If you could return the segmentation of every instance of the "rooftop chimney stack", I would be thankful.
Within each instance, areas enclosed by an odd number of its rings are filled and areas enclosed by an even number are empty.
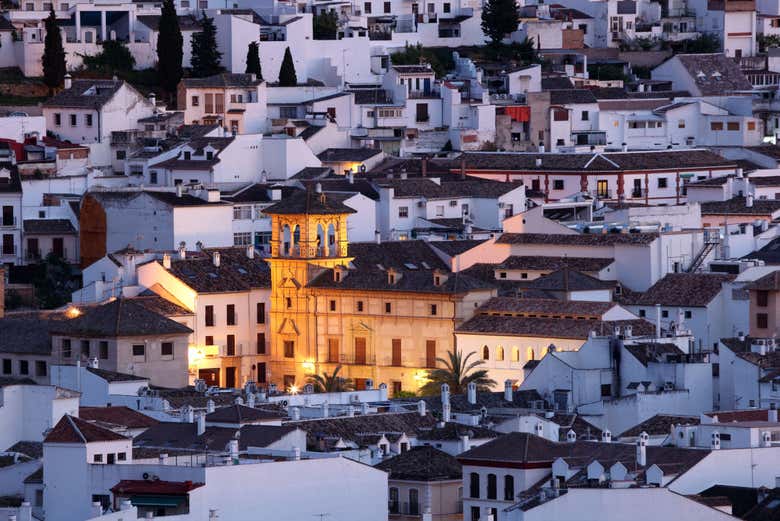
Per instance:
[[[206,429],[206,427],[205,414],[201,413],[199,413],[197,417],[197,435],[200,436],[204,434]]]
[[[442,421],[448,424],[451,420],[451,406],[449,402],[445,403],[443,403],[442,408]]]
[[[212,256],[213,264],[216,267],[220,267],[221,260],[221,256],[219,251],[215,251]]]
[[[761,433],[762,435],[762,446],[765,447],[771,447],[772,445],[771,434],[769,431],[765,431]]]
[[[179,183],[175,185],[176,195],[178,197],[182,197],[183,193],[183,188],[181,183]]]
[[[180,260],[185,260],[186,258],[186,244],[183,242],[179,244],[178,253]]]
[[[215,402],[211,399],[210,398],[207,402],[206,407],[207,414],[213,413],[215,410]]]
[[[473,405],[477,403],[477,387],[475,383],[472,382],[467,385],[467,398],[469,403]]]
[[[465,157],[461,156],[460,161],[460,172],[461,180],[465,180],[466,176],[466,162]]]
[[[228,449],[230,457],[232,464],[237,465],[239,464],[239,443],[237,439],[231,439],[228,443]]]
[[[442,405],[449,404],[450,402],[450,394],[449,385],[445,383],[441,385],[441,399]]]
[[[506,379],[504,385],[504,399],[509,402],[513,402],[513,393],[512,380],[508,379]]]
[[[64,77],[64,89],[68,89],[72,88],[72,76],[68,73],[66,73]]]
[[[612,437],[611,432],[607,429],[606,429],[602,432],[602,436],[601,438],[603,443],[611,443]]]
[[[369,412],[369,406],[367,402],[361,402],[361,415],[367,415]]]
[[[661,307],[660,303],[655,305],[656,311],[656,338],[661,338]]]
[[[649,438],[648,434],[643,431],[639,436],[637,443],[636,459],[637,465],[642,467],[646,466],[646,453],[647,445]]]
[[[293,447],[293,455],[292,459],[295,461],[299,461],[301,458],[301,450],[300,448],[296,446],[297,447]]]
[[[535,426],[535,435],[539,437],[543,437],[544,431],[544,426],[541,422],[537,422]]]
[[[751,193],[747,193],[746,196],[746,207],[751,208],[753,207],[754,203],[754,195]]]
[[[320,182],[316,183],[314,189],[316,193],[322,193],[322,186]]]
[[[256,398],[254,394],[250,392],[247,396],[247,406],[251,408],[255,408],[255,402]]]
[[[188,405],[182,407],[180,412],[181,418],[182,423],[194,423],[194,411],[192,407]]]
[[[300,409],[297,407],[292,407],[290,410],[291,421],[299,421],[300,419]]]
[[[354,172],[351,170],[349,170],[348,173],[348,180],[350,185],[354,184]]]
[[[155,112],[156,112],[157,107],[156,102],[156,95],[154,92],[150,92],[148,96],[148,99],[152,106]]]
[[[170,254],[166,253],[163,254],[162,264],[164,268],[164,269],[169,270],[171,269],[171,259]]]
[[[247,257],[250,259],[254,259],[255,253],[255,249],[253,245],[249,245],[247,248]]]
[[[567,442],[572,443],[576,442],[577,438],[577,437],[576,433],[572,430],[571,429],[566,433]]]
[[[324,418],[328,418],[329,416],[329,406],[328,401],[324,401],[321,405],[321,417]]]
[[[464,435],[460,437],[461,445],[461,452],[469,451],[470,447],[470,440],[468,435]]]
[[[352,405],[348,405],[346,411],[347,418],[348,417],[354,417],[355,415],[355,407]]]
[[[711,434],[711,450],[719,450],[721,447],[721,440],[719,432],[716,431]]]
[[[426,405],[425,401],[421,400],[420,399],[417,403],[417,408],[418,414],[423,418],[426,414]]]
[[[768,421],[771,422],[777,423],[778,421],[778,412],[776,408],[770,408],[768,411]]]

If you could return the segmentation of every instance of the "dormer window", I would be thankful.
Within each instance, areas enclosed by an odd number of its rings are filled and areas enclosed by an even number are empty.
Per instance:
[[[206,154],[206,159],[208,160],[212,160],[213,158],[213,152],[211,151],[207,151]]]
[[[191,152],[189,151],[184,151],[184,160],[191,160]]]
[[[396,276],[395,273],[391,272],[389,272],[388,275],[388,283],[392,285],[395,284],[396,280]]]

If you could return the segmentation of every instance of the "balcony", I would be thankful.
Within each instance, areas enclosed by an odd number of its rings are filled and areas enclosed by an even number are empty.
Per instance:
[[[598,189],[590,191],[591,196],[595,198],[602,199],[613,199],[612,189]]]
[[[3,217],[0,221],[0,228],[15,228],[18,226],[17,222],[18,222],[16,217]]]
[[[17,248],[15,244],[11,245],[3,245],[0,249],[0,256],[15,256],[17,253]]]
[[[633,188],[631,191],[631,197],[634,198],[644,198],[647,194],[647,190],[642,188]]]
[[[365,355],[357,353],[342,353],[339,355],[340,363],[346,365],[376,365],[376,357],[374,354],[366,353]]]

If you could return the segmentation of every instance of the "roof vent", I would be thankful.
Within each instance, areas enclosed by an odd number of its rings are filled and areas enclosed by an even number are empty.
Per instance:
[[[212,256],[213,264],[216,267],[220,267],[221,260],[221,256],[219,251],[215,251]]]

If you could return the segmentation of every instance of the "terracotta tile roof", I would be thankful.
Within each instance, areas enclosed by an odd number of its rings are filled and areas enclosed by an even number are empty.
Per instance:
[[[488,315],[476,315],[456,328],[456,333],[463,334],[488,334],[514,336],[570,339],[579,339],[586,340],[593,331],[602,336],[610,334],[616,326],[632,326],[634,336],[646,336],[654,333],[654,325],[642,319],[604,322],[606,321],[559,318],[547,318],[511,317]]]
[[[416,412],[368,414],[370,415],[360,416],[305,420],[285,423],[285,426],[298,428],[307,432],[308,445],[316,446],[321,439],[336,437],[357,442],[359,435],[390,433],[405,433],[409,436],[415,436],[420,429],[430,428],[436,425],[437,419],[430,414],[423,416]]]
[[[758,290],[773,291],[780,290],[780,270],[777,270],[766,275],[744,286],[743,289],[750,290]]]
[[[564,90],[550,90],[550,103],[559,105],[596,103],[597,101],[593,93],[587,89],[568,89]]]
[[[23,223],[24,231],[25,234],[74,234],[77,232],[69,219],[25,219]]]
[[[242,405],[235,404],[233,405],[219,408],[206,416],[206,421],[213,423],[226,423],[237,424],[252,423],[265,420],[276,420],[286,418],[286,414],[273,410],[267,410],[259,408],[254,408]]]
[[[458,480],[462,478],[462,472],[461,465],[455,457],[429,446],[418,446],[387,460],[381,462],[374,467],[388,473],[388,480],[429,481]]]
[[[453,441],[460,440],[462,436],[467,436],[471,439],[478,439],[495,438],[501,435],[501,433],[488,428],[466,425],[454,422],[448,422],[442,427],[436,425],[429,429],[420,429],[417,438],[421,441],[439,441],[448,440]]]
[[[200,293],[217,293],[246,291],[253,288],[270,288],[270,270],[265,261],[258,256],[252,259],[246,256],[246,248],[221,248],[205,249],[200,252],[188,254],[184,260],[177,257],[172,259],[170,272],[188,286]],[[220,267],[215,267],[213,261],[213,255],[216,251],[220,253]]]
[[[638,298],[636,305],[647,306],[653,306],[657,304],[664,306],[697,307],[706,307],[722,290],[722,285],[734,279],[734,275],[689,273],[669,273],[652,286]]]
[[[602,430],[584,419],[578,414],[556,413],[550,418],[539,413],[538,416],[548,419],[559,425],[559,441],[566,441],[567,434],[569,430],[573,430],[577,436],[577,440],[592,441],[597,441],[601,439]]]
[[[667,362],[670,356],[674,357],[684,355],[683,351],[675,344],[667,343],[639,343],[637,344],[627,344],[624,346],[630,354],[646,367],[651,362]]]
[[[430,270],[418,271],[408,270],[397,275],[394,283],[390,284],[387,271],[376,268],[372,269],[355,269],[345,271],[340,280],[336,281],[333,274],[333,270],[326,270],[309,282],[308,287],[313,288],[349,290],[426,293],[449,294],[457,294],[477,290],[489,290],[493,288],[493,284],[462,274],[449,274],[447,279],[438,285],[434,283],[434,276]]]
[[[127,480],[122,480],[109,490],[116,495],[125,497],[127,496],[144,494],[161,495],[184,495],[191,491],[204,486],[204,483],[194,483],[190,481],[178,482],[169,481]]]
[[[72,443],[83,444],[93,442],[128,440],[126,437],[77,417],[68,415],[64,415],[54,427],[49,432],[44,439],[44,443]]]
[[[296,430],[294,426],[244,425],[240,428],[207,426],[203,435],[198,436],[196,423],[169,422],[160,422],[145,431],[134,439],[134,445],[139,448],[152,449],[176,449],[184,451],[212,451],[221,452],[225,450],[229,441],[237,438],[239,442],[239,450],[245,450],[249,447],[265,447]]]
[[[569,268],[568,266],[564,266],[563,268],[541,276],[529,283],[529,288],[546,291],[587,291],[608,289],[614,287],[614,281],[603,281],[591,276]]]
[[[744,148],[756,153],[764,155],[774,159],[780,160],[780,146],[768,144],[764,145],[746,147]]]
[[[34,459],[40,459],[43,455],[43,451],[42,442],[34,441],[20,441],[5,450],[8,452],[18,452],[26,455]]]
[[[427,243],[432,247],[442,252],[448,256],[453,256],[461,254],[485,242],[484,240],[454,240],[450,241],[432,241]]]
[[[154,293],[148,290],[130,299],[139,304],[156,313],[167,317],[176,316],[184,316],[193,315],[194,313],[185,308],[180,305]]]
[[[596,272],[601,270],[614,263],[614,259],[610,258],[566,257],[524,256],[513,255],[508,257],[502,262],[494,267],[497,269],[516,270],[555,271],[565,267],[582,272]]]
[[[149,378],[128,374],[91,367],[86,367],[87,371],[98,376],[108,382],[147,381]]]
[[[394,268],[398,270],[408,270],[407,264],[412,263],[417,270],[429,272],[434,269],[447,270],[447,266],[435,252],[430,248],[429,243],[419,240],[411,240],[407,241],[392,241],[379,244],[371,242],[349,244],[348,255],[355,258],[352,263],[358,270],[377,268],[379,264],[385,268]]]
[[[46,355],[51,354],[51,344],[50,331],[57,328],[58,323],[69,319],[64,312],[36,312],[9,313],[4,317],[0,319],[0,329],[2,333],[0,337],[0,353],[20,353]]]
[[[151,426],[156,425],[159,421],[151,417],[125,406],[91,407],[82,407],[79,408],[79,417],[84,420],[93,421],[98,421],[122,426],[133,429],[140,428],[147,428]]]
[[[299,214],[315,215],[350,214],[356,213],[356,210],[344,204],[332,196],[326,193],[316,193],[314,190],[296,191],[282,200],[263,210],[263,214],[272,215]]]
[[[95,79],[73,79],[70,89],[64,89],[54,96],[50,98],[43,103],[44,107],[84,108],[99,109],[113,98],[116,93],[126,82],[119,80]],[[128,88],[133,88],[128,85]]]
[[[594,234],[553,234],[531,233],[504,233],[496,240],[497,244],[538,244],[588,246],[609,246],[617,244],[640,245],[646,245],[651,243],[660,236],[656,233],[616,233]]]
[[[735,91],[752,91],[752,86],[740,68],[737,62],[721,53],[711,54],[677,54],[673,59],[678,59],[697,86],[701,94],[705,96],[710,95],[720,96]]]
[[[760,421],[768,421],[768,409],[744,409],[746,410],[723,411],[715,411],[703,413],[706,416],[713,418],[717,416],[719,423],[745,422]]]
[[[222,73],[201,78],[185,78],[181,80],[185,88],[213,88],[252,87],[259,85],[263,80],[253,77],[255,75],[242,73]]]
[[[562,317],[600,319],[606,312],[615,307],[615,303],[607,302],[573,301],[565,301],[553,299],[527,298],[495,297],[482,304],[477,310],[476,314],[500,314],[504,316],[508,314],[516,316],[535,316]]]
[[[382,150],[370,148],[329,148],[317,155],[317,157],[323,162],[342,162],[349,161],[360,162],[365,161],[377,155],[382,154]]]
[[[658,414],[630,428],[616,436],[616,438],[629,437],[638,437],[643,431],[650,435],[659,435],[670,434],[673,426],[678,424],[685,425],[697,425],[701,422],[697,416],[685,416],[662,414]]]
[[[775,213],[780,212],[780,201],[769,199],[755,199],[752,206],[747,206],[746,201],[744,197],[735,197],[725,201],[713,201],[701,203],[701,211],[702,215],[769,215],[773,217]]]
[[[120,337],[129,337],[149,335],[187,335],[193,332],[190,328],[155,312],[140,304],[133,299],[123,298],[118,298],[105,304],[83,309],[81,316],[64,321],[60,321],[51,331],[57,334],[115,338]]]
[[[416,198],[423,197],[427,199],[449,199],[465,197],[472,198],[496,198],[518,188],[520,184],[469,177],[462,181],[458,175],[450,175],[439,177],[440,181],[436,182],[429,178],[411,178],[403,179],[395,178],[391,180],[383,179],[378,179],[374,182],[379,186],[385,188],[393,188],[394,198]]]

